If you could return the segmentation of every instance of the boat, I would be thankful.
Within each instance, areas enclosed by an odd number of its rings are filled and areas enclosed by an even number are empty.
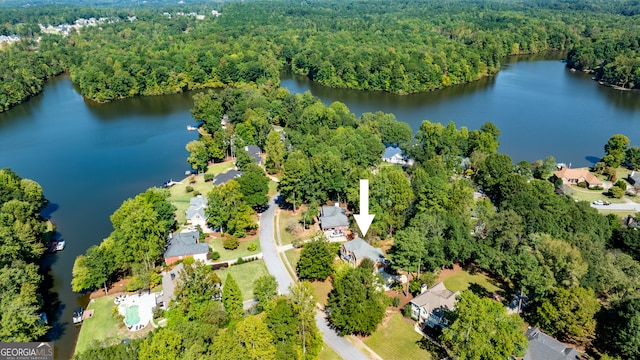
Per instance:
[[[55,247],[55,251],[61,251],[65,248],[66,242],[63,240],[57,242]]]
[[[84,309],[80,308],[79,308],[75,310],[74,310],[72,319],[74,324],[80,324],[83,320],[82,315],[83,317]]]
[[[189,125],[188,127],[187,125],[187,130],[189,131],[193,131],[197,130],[197,127],[196,127]]]
[[[56,241],[52,241],[49,243],[48,252],[51,253],[55,253],[58,245],[58,242]]]

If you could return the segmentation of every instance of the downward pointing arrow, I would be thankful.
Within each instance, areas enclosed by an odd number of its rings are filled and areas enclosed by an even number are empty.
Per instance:
[[[354,217],[357,224],[361,231],[361,236],[364,238],[373,220],[375,215],[369,215],[369,183],[368,179],[360,179],[360,214],[354,214]]]

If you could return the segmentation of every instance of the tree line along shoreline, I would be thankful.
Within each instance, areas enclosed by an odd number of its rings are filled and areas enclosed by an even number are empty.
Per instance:
[[[625,89],[636,89],[639,85],[636,35],[640,32],[635,12],[626,16],[623,5],[597,8],[595,0],[580,7],[562,7],[563,2],[554,0],[549,2],[508,4],[493,2],[462,1],[450,3],[400,4],[381,1],[369,4],[326,1],[304,5],[281,2],[228,3],[221,8],[203,5],[141,7],[137,8],[63,7],[59,9],[43,6],[26,9],[9,9],[0,16],[0,31],[23,35],[22,41],[4,48],[1,63],[3,85],[0,89],[0,111],[4,111],[40,92],[44,81],[54,75],[67,72],[84,97],[93,101],[104,102],[132,96],[168,94],[203,88],[219,88],[238,82],[279,83],[279,71],[286,70],[328,87],[382,91],[399,94],[430,91],[495,75],[506,56],[561,51],[567,52],[567,66],[592,73],[598,81]],[[92,16],[110,19],[95,26],[86,26],[66,37],[41,33],[36,24],[44,20],[52,24],[71,23],[79,18]],[[184,15],[188,10],[204,15],[203,20]],[[217,17],[210,14],[214,7],[223,13]],[[629,31],[619,31],[622,23]]]

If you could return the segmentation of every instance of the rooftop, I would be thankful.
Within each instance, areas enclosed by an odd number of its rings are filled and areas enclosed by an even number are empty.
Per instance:
[[[321,225],[322,229],[325,229],[349,225],[349,221],[345,213],[345,209],[337,206],[323,206],[321,210],[321,214],[319,218]]]
[[[399,148],[394,146],[390,146],[385,149],[385,151],[382,156],[383,160],[385,158],[392,158],[392,157],[397,155],[402,156],[402,150]]]
[[[165,304],[166,307],[171,299],[172,299],[179,276],[184,267],[182,262],[172,269],[168,271],[163,273],[162,282],[163,289],[162,291],[163,293],[162,300]]]
[[[243,175],[245,173],[244,172],[237,170],[233,169],[218,175],[214,177],[213,181],[212,181],[214,186],[221,185],[229,181],[237,178]]]
[[[564,167],[554,173],[555,176],[559,178],[573,179],[577,179],[584,178],[586,182],[592,185],[601,185],[604,183],[590,172],[587,168],[583,168],[573,169],[566,167]]]
[[[428,311],[433,311],[437,309],[442,309],[453,310],[455,306],[456,296],[460,292],[453,292],[445,287],[444,282],[439,282],[424,292],[413,299],[411,303],[420,307],[424,307],[428,309]]]
[[[244,146],[244,150],[248,152],[251,157],[253,158],[255,163],[257,164],[261,164],[261,150],[258,146],[254,145]]]
[[[543,333],[539,328],[529,328],[525,334],[529,342],[529,347],[523,359],[524,360],[579,360],[580,356],[576,349],[569,347],[552,337]]]
[[[174,233],[164,254],[165,258],[207,253],[209,252],[209,246],[205,243],[199,243],[199,238],[200,234],[199,231]]]
[[[382,252],[381,249],[373,247],[361,238],[357,238],[353,240],[348,241],[343,244],[345,250],[354,254],[356,260],[363,258],[368,258],[374,262],[374,264],[381,262],[385,262],[386,258]]]
[[[205,198],[200,195],[197,196],[190,199],[190,204],[186,211],[186,219],[191,220],[195,215],[199,215],[203,218],[206,218],[204,211],[206,207],[208,202],[206,198]]]

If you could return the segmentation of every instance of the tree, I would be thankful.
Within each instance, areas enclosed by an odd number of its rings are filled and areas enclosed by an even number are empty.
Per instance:
[[[271,301],[277,296],[278,292],[278,285],[276,280],[274,276],[270,275],[264,275],[254,281],[254,295],[258,303],[258,308],[264,310],[268,310],[272,306]]]
[[[291,358],[296,358],[298,355],[298,330],[300,319],[296,317],[291,304],[287,298],[283,297],[279,297],[274,301],[274,305],[267,312],[264,320],[273,335],[276,348],[276,358],[280,359]]]
[[[613,168],[619,167],[621,163],[625,160],[626,152],[630,142],[629,138],[624,135],[620,134],[615,134],[609,139],[607,143],[604,147],[605,155],[602,160],[608,166],[615,167]]]
[[[154,332],[150,338],[140,344],[139,359],[156,359],[160,357],[164,359],[173,360],[181,359],[183,351],[182,342],[182,336],[171,329],[160,329],[156,332]]]
[[[265,148],[267,155],[265,163],[265,167],[267,171],[271,174],[276,173],[281,170],[284,163],[285,147],[283,142],[281,138],[281,133],[277,131],[273,130],[268,134],[266,141]]]
[[[209,157],[209,152],[205,144],[201,141],[197,140],[193,140],[186,145],[186,149],[190,154],[187,160],[192,166],[192,168],[199,172],[205,169],[208,163]]]
[[[371,188],[372,212],[377,215],[374,221],[374,227],[376,223],[381,224],[383,228],[387,230],[388,235],[391,236],[394,229],[401,228],[404,224],[406,220],[408,207],[413,203],[414,196],[409,179],[400,167],[383,167],[374,177]]]
[[[240,186],[240,192],[242,192],[244,202],[249,206],[253,208],[260,208],[267,204],[268,200],[267,194],[268,190],[268,184],[269,180],[260,169],[260,172],[252,171],[247,172],[236,180]]]
[[[489,155],[479,166],[475,175],[475,180],[484,190],[488,194],[493,197],[500,195],[498,191],[498,185],[502,184],[508,176],[512,176],[513,169],[514,167],[510,157],[507,155],[495,153]]]
[[[352,334],[367,335],[373,333],[384,317],[386,306],[386,297],[382,291],[378,279],[373,272],[373,265],[371,261],[365,260],[356,268],[350,268],[343,274],[333,280],[333,287],[327,300],[328,318],[330,322],[340,335]]]
[[[235,163],[238,169],[242,171],[245,171],[246,166],[254,163],[254,160],[244,148],[238,147],[235,150],[235,157],[236,155]]]
[[[451,351],[460,360],[471,359],[486,360],[495,359],[505,359],[512,355],[523,356],[528,345],[528,341],[523,332],[524,322],[517,314],[507,314],[506,309],[499,303],[487,298],[481,298],[472,292],[468,290],[458,296],[455,310],[452,312],[451,325],[443,330],[440,339],[445,346],[449,347]]]
[[[593,290],[587,288],[575,287],[570,289],[558,288],[546,299],[542,303],[535,311],[534,318],[537,324],[546,331],[562,340],[587,346],[591,343],[595,336],[596,321],[594,317],[596,313],[600,310],[600,305],[594,294]]]
[[[247,358],[253,360],[264,360],[275,359],[276,349],[273,343],[273,337],[268,328],[259,317],[253,316],[248,316],[238,324],[235,333],[243,346],[246,350]]]
[[[633,170],[637,170],[640,169],[640,147],[636,146],[630,146],[626,151],[625,158],[625,162],[628,167]]]
[[[317,359],[322,346],[322,336],[317,327],[315,319],[316,311],[316,297],[312,285],[307,281],[303,281],[298,283],[292,284],[289,288],[289,293],[287,297],[291,305],[293,311],[298,321],[297,326],[298,342],[300,349],[301,359]]]
[[[305,243],[301,252],[299,261],[296,266],[296,273],[300,279],[309,280],[325,280],[332,272],[332,265],[335,255],[329,242],[323,237],[316,237],[310,241]]]
[[[310,167],[309,160],[305,154],[301,151],[297,150],[289,154],[284,165],[284,176],[278,184],[278,188],[287,202],[293,204],[293,209],[295,214],[297,204],[301,203],[302,194],[305,184],[305,180],[310,178]]]
[[[611,186],[613,187],[609,188],[609,193],[615,198],[619,199],[623,197],[625,193],[625,189],[624,191],[621,187],[615,186]]]
[[[238,320],[242,318],[244,314],[241,290],[231,274],[228,274],[226,279],[224,283],[222,295],[222,300],[225,309],[229,315],[230,318],[234,320]]]
[[[194,320],[203,318],[205,310],[211,310],[208,306],[210,302],[221,299],[221,292],[222,282],[218,276],[212,269],[201,262],[196,262],[195,264],[184,266],[175,289],[174,296],[173,306],[180,310],[188,320]]]
[[[640,298],[630,298],[614,303],[612,308],[604,313],[598,325],[600,329],[597,332],[597,342],[600,347],[608,350],[610,354],[619,356],[625,359],[635,359],[640,358]]]

